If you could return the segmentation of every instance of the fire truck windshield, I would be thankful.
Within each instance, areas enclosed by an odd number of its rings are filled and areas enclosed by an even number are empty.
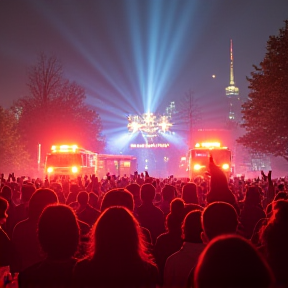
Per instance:
[[[82,165],[82,161],[81,156],[80,154],[68,153],[56,153],[58,154],[53,154],[47,155],[47,159],[46,166],[61,167],[69,167],[75,165]]]
[[[231,160],[231,151],[229,150],[215,150],[217,149],[213,150],[210,153],[214,159],[214,162],[219,165],[221,164],[221,162],[225,161],[230,162]]]

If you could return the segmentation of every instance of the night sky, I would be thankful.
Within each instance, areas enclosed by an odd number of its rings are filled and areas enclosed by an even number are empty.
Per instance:
[[[182,101],[186,92],[191,89],[202,105],[203,119],[207,126],[221,122],[226,111],[225,88],[229,83],[229,51],[230,39],[233,39],[235,81],[240,90],[241,97],[245,99],[249,93],[246,78],[253,69],[252,64],[258,65],[265,55],[267,41],[270,35],[275,35],[284,24],[283,20],[288,19],[288,0],[126,0],[52,0],[48,1],[38,0],[31,1],[23,0],[0,0],[0,105],[7,108],[18,98],[27,95],[27,67],[34,64],[40,52],[44,52],[48,55],[56,55],[63,63],[65,77],[78,83],[86,89],[87,103],[93,106],[99,111],[105,128],[111,132],[127,125],[126,115],[131,113],[162,112],[170,101]]]

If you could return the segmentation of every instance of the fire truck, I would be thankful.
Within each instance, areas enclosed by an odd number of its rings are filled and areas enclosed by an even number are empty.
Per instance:
[[[205,142],[201,143],[197,143],[194,148],[190,149],[188,153],[188,167],[190,180],[198,176],[204,176],[209,170],[209,157],[212,156],[216,165],[220,167],[226,175],[228,177],[230,177],[232,172],[231,163],[232,158],[231,154],[231,150],[226,147],[222,147],[219,142]]]
[[[136,157],[128,155],[122,155],[100,154],[81,148],[76,145],[53,145],[51,148],[51,152],[46,155],[45,168],[44,174],[49,177],[54,176],[64,176],[75,177],[83,175],[91,175],[95,174],[99,179],[103,178],[108,172],[110,175],[123,176],[125,173],[128,177],[137,170],[137,161]]]
[[[76,145],[53,145],[51,148],[51,152],[46,155],[45,168],[45,174],[51,177],[55,175],[66,176],[70,176],[89,175],[97,173],[97,153],[81,148]]]

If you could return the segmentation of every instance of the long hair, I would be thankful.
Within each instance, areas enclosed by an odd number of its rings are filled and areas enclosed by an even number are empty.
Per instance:
[[[131,212],[126,208],[118,206],[114,206],[107,209],[102,213],[93,227],[92,238],[92,248],[90,256],[91,259],[103,261],[108,261],[109,263],[116,262],[116,263],[122,260],[136,260],[153,263],[152,259],[146,248],[144,239],[138,222]]]

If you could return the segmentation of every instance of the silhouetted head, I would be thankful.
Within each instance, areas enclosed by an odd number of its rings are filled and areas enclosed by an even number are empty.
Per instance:
[[[77,219],[73,210],[69,206],[65,205],[51,205],[44,208],[44,209],[39,219],[38,226],[38,236],[40,244],[44,252],[50,257],[56,259],[66,259],[72,257],[76,252],[78,247],[80,230],[78,224]]]
[[[86,206],[88,203],[89,195],[88,197],[88,192],[84,191],[81,191],[77,196],[77,202],[82,206]]]
[[[229,190],[228,183],[225,173],[221,170],[221,168],[217,166],[214,162],[210,160],[210,162],[209,166],[211,178],[210,185],[210,190],[207,196],[207,202],[210,203],[217,201],[222,201],[230,203],[235,202],[235,198],[231,191]]]
[[[181,228],[183,217],[181,217],[181,218],[174,214],[170,213],[166,216],[165,223],[167,228],[169,232],[174,232],[179,231],[177,232],[181,233]]]
[[[138,183],[133,183],[128,185],[127,184],[126,189],[130,192],[131,192],[135,200],[136,199],[140,199],[140,185],[136,184]]]
[[[195,183],[191,182],[190,182],[186,184],[182,187],[182,197],[185,203],[188,204],[199,204],[197,192],[197,187]]]
[[[274,198],[274,201],[281,200],[286,200],[288,199],[288,195],[287,192],[283,191],[281,191],[277,193]]]
[[[154,200],[155,196],[155,188],[152,184],[148,183],[146,183],[141,186],[140,194],[141,196],[141,200],[144,202],[152,202]]]
[[[8,216],[7,211],[9,207],[9,203],[8,202],[5,198],[1,197],[0,198],[0,224],[1,224],[5,223]]]
[[[168,201],[169,203],[174,199],[176,195],[176,191],[174,186],[167,184],[163,187],[162,192],[162,197],[164,201]]]
[[[78,194],[79,190],[79,186],[78,185],[74,183],[75,184],[71,184],[70,187],[70,192],[76,194]]]
[[[120,188],[122,189],[113,189],[107,192],[104,196],[101,205],[101,212],[105,211],[105,209],[106,209],[113,206],[122,206],[133,212],[134,208],[134,202],[133,195],[126,189]]]
[[[261,199],[260,188],[257,186],[249,186],[246,193],[244,203],[250,205],[254,205],[256,206],[261,204]]]
[[[196,210],[189,212],[184,219],[182,228],[183,234],[183,238],[185,242],[196,243],[202,243],[201,234],[203,230],[202,228],[201,219],[201,215],[203,213],[199,210]]]
[[[281,182],[278,186],[278,191],[284,191],[285,189],[285,185],[282,183]]]
[[[62,192],[63,190],[61,183],[56,182],[52,182],[50,185],[50,188],[56,192]]]
[[[235,209],[232,205],[225,202],[215,202],[210,204],[206,207],[202,213],[202,227],[208,240],[211,240],[217,236],[225,234],[231,234],[236,233],[237,228],[238,224],[238,218],[237,213]]]
[[[287,209],[288,201],[284,199],[280,199],[276,201],[274,201],[272,202],[272,206],[274,214],[272,218],[271,217],[271,221],[275,219],[280,217],[280,219],[285,220],[285,219],[286,218],[281,216],[287,215]],[[277,218],[276,216],[277,213]],[[279,211],[280,210],[282,211]]]
[[[223,236],[217,237],[210,242],[202,253],[197,264],[194,275],[194,287],[196,288],[235,287],[243,288],[246,287],[260,287],[258,288],[272,287],[274,280],[270,269],[265,261],[251,243],[245,239],[235,235],[227,235]]]
[[[104,262],[105,260],[112,262],[126,259],[145,258],[145,248],[140,227],[138,222],[130,211],[123,207],[118,207],[114,206],[105,210],[98,219],[93,229],[94,252],[91,256],[94,258],[100,257]]]
[[[211,178],[211,182],[210,184],[212,190],[212,188],[216,188],[220,185],[223,185],[224,187],[228,187],[228,183],[227,178],[225,174],[220,167],[215,164],[213,158],[210,158],[209,165],[209,170]]]
[[[170,204],[170,208],[171,214],[172,214],[178,217],[183,219],[184,215],[184,210],[185,204],[182,198],[176,198],[172,200]]]
[[[8,202],[10,202],[12,197],[12,191],[11,187],[7,186],[9,185],[4,185],[1,190],[1,194],[0,192],[1,197],[5,198]]]
[[[21,193],[21,200],[24,202],[29,202],[30,199],[32,195],[36,190],[35,186],[30,184],[24,184],[23,186],[22,184]]]
[[[46,188],[41,188],[37,190],[32,194],[32,195],[29,202],[29,218],[32,219],[38,219],[44,208],[50,204],[54,204],[58,203],[58,198],[56,194],[53,190]]]

